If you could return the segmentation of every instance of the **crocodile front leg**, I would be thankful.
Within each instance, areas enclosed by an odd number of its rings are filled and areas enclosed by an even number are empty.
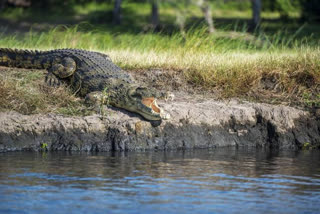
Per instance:
[[[85,102],[86,104],[95,105],[107,104],[107,98],[108,98],[107,96],[102,93],[104,92],[96,91],[94,92],[88,93],[85,97]]]
[[[69,57],[66,57],[61,60],[58,61],[58,59],[53,62],[51,67],[49,67],[47,76],[46,77],[46,83],[51,86],[56,86],[60,84],[60,79],[63,79],[71,76],[75,73],[76,69],[76,63],[73,59]]]
[[[98,113],[103,116],[104,114],[104,110],[109,104],[109,99],[108,95],[104,93],[99,91],[94,91],[96,92],[92,92],[86,95],[85,99],[85,103],[92,107],[94,111]]]

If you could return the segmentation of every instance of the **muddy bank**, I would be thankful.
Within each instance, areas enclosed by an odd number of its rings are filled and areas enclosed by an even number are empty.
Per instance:
[[[179,99],[162,104],[163,108],[171,114],[172,118],[159,124],[152,124],[136,115],[116,109],[107,109],[104,118],[98,115],[83,117],[68,117],[54,114],[38,115],[23,115],[14,112],[0,113],[0,151],[29,150],[37,150],[41,149],[54,150],[115,151],[150,150],[165,150],[222,147],[226,146],[243,147],[261,147],[285,149],[299,149],[307,145],[319,149],[320,141],[320,118],[305,111],[285,106],[279,106],[233,101],[228,102],[203,99],[197,100],[190,98]]]

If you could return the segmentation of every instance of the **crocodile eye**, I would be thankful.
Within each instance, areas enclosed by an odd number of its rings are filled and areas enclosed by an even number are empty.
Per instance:
[[[137,89],[136,87],[136,92],[141,94],[145,92],[147,89],[146,87],[138,87]]]
[[[133,94],[132,97],[135,98],[142,99],[142,98],[141,94]]]
[[[134,97],[142,99],[142,97],[146,97],[144,95],[145,93],[144,92],[146,89],[147,88],[139,87],[138,88],[137,87],[132,95],[132,97]]]

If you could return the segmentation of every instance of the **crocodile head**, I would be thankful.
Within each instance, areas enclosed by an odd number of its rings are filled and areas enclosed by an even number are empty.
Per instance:
[[[121,108],[128,110],[128,111],[137,113],[144,117],[145,119],[153,121],[158,120],[165,120],[170,118],[170,115],[163,110],[163,109],[158,106],[156,97],[161,97],[161,93],[145,87],[136,86],[132,86],[124,90],[120,90],[123,92],[116,92],[117,96],[116,96],[110,100],[112,105]]]

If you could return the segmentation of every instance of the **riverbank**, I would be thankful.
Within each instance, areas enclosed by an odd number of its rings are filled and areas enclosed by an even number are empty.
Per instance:
[[[157,69],[149,70],[129,70],[135,79],[142,84],[161,90],[172,91],[175,95],[175,100],[165,103],[160,101],[160,105],[171,115],[171,119],[158,124],[153,124],[134,114],[115,108],[105,108],[102,115],[98,115],[84,104],[84,100],[72,94],[66,86],[55,88],[49,87],[43,82],[45,71],[1,68],[1,79],[3,83],[0,88],[2,96],[0,119],[0,151],[33,150],[63,150],[108,151],[159,150],[168,150],[202,148],[211,148],[231,146],[236,147],[255,147],[289,149],[320,148],[320,113],[318,108],[310,108],[298,102],[293,107],[287,106],[293,102],[292,96],[282,96],[270,87],[264,87],[264,84],[274,84],[263,79],[256,91],[251,90],[251,94],[256,94],[255,102],[250,101],[254,96],[243,98],[222,99],[219,90],[205,90],[190,83],[180,72]],[[276,104],[271,104],[272,96],[278,96],[279,100]],[[264,100],[270,102],[263,104]]]
[[[160,103],[163,108],[171,114],[172,118],[159,124],[154,124],[143,120],[137,115],[115,109],[109,109],[105,111],[106,116],[96,115],[81,117],[77,116],[71,117],[54,114],[46,114],[24,115],[14,112],[0,112],[0,151],[35,150],[70,150],[93,151],[119,151],[154,150],[169,150],[224,147],[228,146],[239,147],[253,147],[286,149],[319,148],[320,142],[320,119],[308,112],[294,108],[281,105],[257,104],[233,100],[229,101],[199,100],[188,97],[183,98],[178,96],[177,100],[167,103]]]

